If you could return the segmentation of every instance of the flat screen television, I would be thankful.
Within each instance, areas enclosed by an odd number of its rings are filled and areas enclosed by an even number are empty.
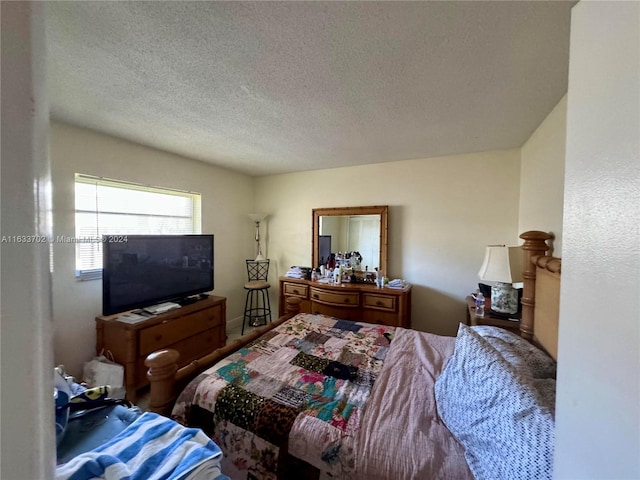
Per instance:
[[[331,252],[331,239],[332,239],[331,235],[319,235],[319,252],[318,256],[319,260],[319,265],[326,265],[330,258]]]
[[[178,302],[188,297],[213,290],[214,286],[214,236],[210,234],[196,235],[105,235],[103,239],[103,275],[102,279],[103,307],[103,315],[111,315],[130,310],[143,308],[160,303],[170,301]]]

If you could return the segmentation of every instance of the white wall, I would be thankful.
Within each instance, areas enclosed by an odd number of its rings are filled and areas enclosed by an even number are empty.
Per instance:
[[[565,95],[521,148],[521,162],[519,224],[518,231],[522,233],[529,230],[541,230],[555,235],[552,254],[558,257],[562,257],[562,230],[563,206],[567,100]]]
[[[48,110],[45,59],[44,26],[41,5],[27,2],[1,2],[2,83],[1,172],[1,234],[5,237],[0,248],[1,280],[1,372],[2,384],[0,405],[2,425],[0,477],[4,480],[45,479],[53,477],[55,441],[53,410],[53,384],[51,330],[51,293],[47,243],[13,243],[12,236],[50,236],[50,210],[51,202],[49,168],[47,153]]]
[[[582,2],[573,8],[572,16],[567,120],[567,144],[562,288],[561,292],[558,373],[555,477],[561,479],[640,479],[640,134],[640,2]]]
[[[458,323],[465,320],[464,297],[477,288],[477,272],[483,259],[485,245],[495,243],[518,243],[518,214],[520,166],[518,149],[397,162],[263,177],[256,179],[256,202],[261,210],[269,213],[267,242],[272,265],[272,280],[285,273],[291,265],[310,265],[312,208],[377,205],[389,205],[389,276],[403,278],[413,284],[412,299],[412,326],[417,329],[444,334],[455,334]]]
[[[246,214],[253,211],[253,181],[251,177],[84,129],[53,121],[51,133],[51,146],[54,211],[54,236],[75,236],[74,213],[74,173],[81,173],[158,186],[195,191],[202,194],[202,233],[214,233],[215,294],[227,297],[227,321],[241,316],[245,299],[243,287],[246,277],[245,259],[252,257],[254,248],[253,233],[254,225]],[[64,364],[69,372],[80,376],[83,362],[95,355],[95,316],[102,313],[101,280],[78,282],[75,277],[75,244],[54,243],[53,297],[55,362]]]

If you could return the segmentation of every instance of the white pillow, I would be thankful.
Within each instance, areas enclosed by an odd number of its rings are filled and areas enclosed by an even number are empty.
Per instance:
[[[556,378],[556,361],[543,351],[523,338],[513,333],[498,327],[490,326],[474,326],[470,328],[490,343],[510,363],[518,369],[522,366],[527,366],[533,378]]]
[[[454,436],[465,447],[465,457],[470,468],[477,480],[510,480],[514,479],[527,480],[551,479],[552,473],[555,422],[552,409],[542,401],[536,390],[531,377],[519,375],[514,367],[480,335],[462,323],[459,328],[454,354],[449,360],[442,374],[436,381],[435,390],[438,413]]]

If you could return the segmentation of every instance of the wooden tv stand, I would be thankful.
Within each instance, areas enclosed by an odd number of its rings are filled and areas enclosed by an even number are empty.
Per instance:
[[[96,350],[99,355],[101,351],[111,352],[115,361],[124,366],[125,385],[127,393],[127,399],[132,402],[136,402],[137,390],[149,384],[146,375],[147,369],[144,364],[145,358],[152,352],[163,349],[172,348],[180,353],[178,367],[183,366],[224,345],[226,340],[226,297],[210,296],[191,304],[133,323],[119,322],[118,317],[130,312],[123,312],[117,315],[96,317],[96,331],[97,335]]]

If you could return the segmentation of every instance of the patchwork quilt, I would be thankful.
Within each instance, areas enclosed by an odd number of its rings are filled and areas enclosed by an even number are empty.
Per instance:
[[[201,427],[224,450],[223,471],[232,478],[251,479],[348,477],[355,467],[354,441],[361,424],[361,414],[383,365],[396,331],[395,327],[346,321],[319,315],[299,314],[225,359],[193,380],[178,398],[172,416],[183,424]]]

